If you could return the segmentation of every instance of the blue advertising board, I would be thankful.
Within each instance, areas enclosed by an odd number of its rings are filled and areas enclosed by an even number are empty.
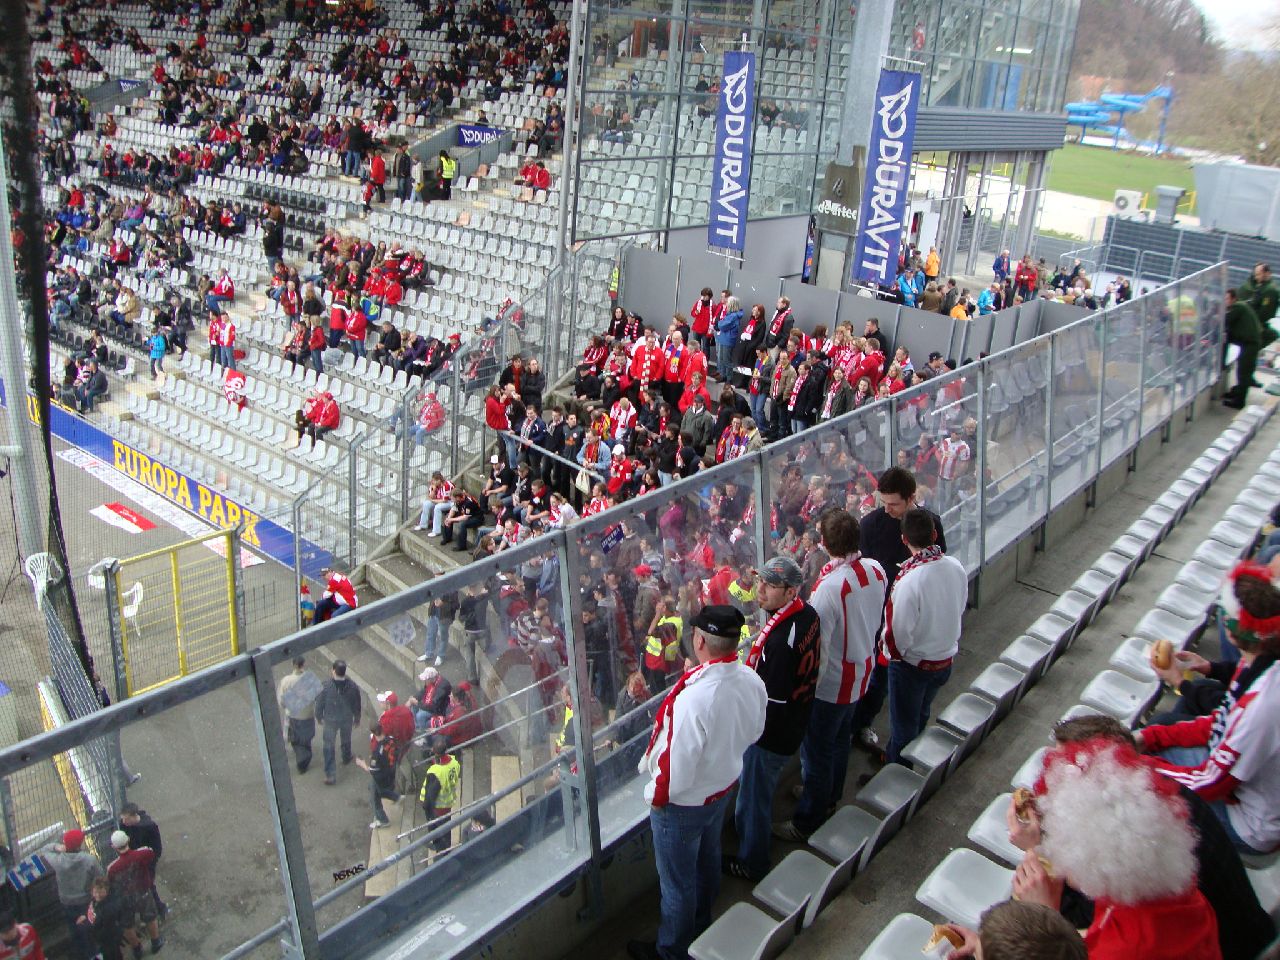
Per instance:
[[[117,439],[67,408],[52,402],[49,407],[49,426],[53,435],[107,463],[126,476],[219,529],[242,527],[242,543],[290,569],[294,568],[294,534],[287,528],[260,516],[257,512],[208,485],[158,460],[149,454]],[[320,572],[334,562],[332,553],[300,537],[303,575],[320,580]],[[32,422],[39,423],[39,406],[34,395],[26,395],[28,415]],[[0,399],[6,395],[0,380]]]
[[[708,246],[744,253],[749,206],[752,134],[754,127],[754,97],[755,53],[743,51],[726,51],[723,56],[722,84],[718,100],[709,215]]]
[[[504,132],[501,128],[460,124],[458,128],[458,137],[457,144],[461,147],[477,147],[500,139]]]
[[[921,74],[885,69],[881,73],[877,89],[870,141],[868,146],[866,172],[851,278],[856,283],[892,284],[896,279],[899,247],[906,208],[909,173],[920,92]]]

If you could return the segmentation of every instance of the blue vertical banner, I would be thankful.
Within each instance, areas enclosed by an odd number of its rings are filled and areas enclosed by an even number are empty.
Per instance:
[[[893,284],[896,279],[899,246],[906,206],[911,157],[921,85],[919,73],[883,69],[877,88],[870,141],[868,145],[866,171],[851,277],[854,283]]]
[[[748,214],[751,161],[751,144],[754,120],[755,53],[742,51],[726,51],[723,56],[722,79],[718,103],[709,215],[708,246],[744,253]]]

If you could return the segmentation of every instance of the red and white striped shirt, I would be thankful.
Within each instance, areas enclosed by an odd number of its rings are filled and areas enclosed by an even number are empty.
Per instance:
[[[944,480],[950,481],[956,478],[960,464],[971,460],[971,453],[968,445],[964,440],[953,441],[948,437],[944,437],[938,445],[939,453],[939,476]]]
[[[887,577],[883,568],[877,561],[856,553],[849,557],[832,560],[823,569],[808,601],[819,614],[823,649],[815,694],[816,698],[828,703],[847,704],[855,702],[864,695],[875,659],[875,641],[881,625],[886,595]]]
[[[741,775],[743,752],[763,734],[767,699],[765,684],[755,671],[739,663],[733,655],[702,663],[682,675],[660,706],[647,750],[638,765],[639,772],[651,777],[644,789],[645,799],[656,808],[671,805],[695,807],[707,805],[725,795]]]

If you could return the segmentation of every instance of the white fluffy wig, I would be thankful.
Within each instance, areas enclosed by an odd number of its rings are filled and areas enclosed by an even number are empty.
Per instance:
[[[1188,808],[1173,782],[1158,774],[1132,750],[1110,741],[1093,740],[1059,746],[1046,757],[1043,778],[1037,790],[1043,833],[1042,852],[1052,863],[1055,871],[1087,896],[1131,905],[1183,894],[1195,883],[1197,864],[1195,856],[1196,833],[1188,818]]]

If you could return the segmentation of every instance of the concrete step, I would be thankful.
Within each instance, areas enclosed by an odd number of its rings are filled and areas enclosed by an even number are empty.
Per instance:
[[[460,567],[470,560],[469,554],[455,552],[452,546],[441,546],[439,538],[428,538],[425,531],[412,531],[412,523],[401,530],[399,538],[400,547],[404,554],[420,566],[441,573]]]
[[[126,393],[148,400],[161,399],[161,393],[158,384],[149,379],[129,382],[125,384],[124,389]]]

